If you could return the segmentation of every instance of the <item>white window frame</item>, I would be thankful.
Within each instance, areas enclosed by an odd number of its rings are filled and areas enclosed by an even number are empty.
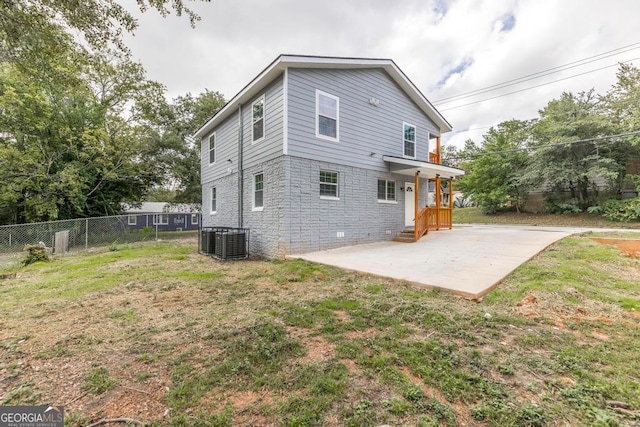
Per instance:
[[[417,127],[407,122],[403,122],[402,131],[402,150],[403,158],[414,159],[416,159],[417,155]],[[405,142],[407,142],[410,140],[405,140],[405,126],[413,127],[414,131],[414,142],[413,140],[414,148],[414,154],[415,155],[411,156],[406,155],[405,148]]]
[[[263,211],[264,207],[264,174],[263,172],[259,172],[253,175],[253,193],[252,210],[255,211]],[[260,191],[262,192],[262,206],[256,206],[256,194],[258,190],[256,188],[256,179],[260,174],[262,177],[262,187]]]
[[[209,157],[209,164],[212,165],[216,163],[217,157],[216,149],[217,141],[216,132],[214,132],[214,133],[210,135],[208,139]],[[213,162],[211,162],[211,154],[213,151]],[[211,142],[212,138],[214,142],[213,146],[212,150],[211,143]]]
[[[315,113],[316,129],[316,137],[322,139],[334,142],[339,142],[340,130],[340,112],[339,97],[316,89],[316,109]],[[320,134],[319,118],[320,118],[320,97],[322,96],[326,97],[336,100],[336,117],[327,116],[326,114],[322,116],[332,119],[336,121],[336,138],[326,135]]]
[[[263,94],[262,96],[252,103],[251,108],[251,126],[252,144],[257,143],[265,139],[266,129],[266,108],[265,95]],[[253,111],[255,104],[260,103],[258,102],[262,102],[263,107],[262,112],[262,137],[255,139],[254,132],[254,124],[255,124],[253,116]]]
[[[318,175],[319,179],[319,189],[320,199],[329,200],[339,200],[340,192],[339,190],[340,176],[339,172],[336,171],[320,170]],[[334,196],[322,195],[320,189],[322,184],[327,185],[331,185],[335,186],[336,190],[336,195]],[[328,183],[320,181],[320,176],[323,172],[326,173],[336,174],[336,183]]]
[[[377,195],[379,204],[380,203],[395,204],[397,204],[397,188],[396,181],[394,180],[382,179],[378,179],[377,181],[378,185],[380,180],[385,182],[385,198],[380,200],[379,195]],[[388,190],[389,183],[393,183],[394,189],[394,199],[389,199]],[[377,191],[378,190],[376,186],[376,193]]]
[[[132,226],[138,225],[137,224],[137,215],[129,215],[128,214],[127,225]]]
[[[197,213],[192,213],[191,216],[191,224],[194,225],[199,225],[199,214]]]
[[[217,186],[216,188],[215,186],[211,188],[210,194],[211,198],[210,203],[210,213],[214,216],[217,212]],[[215,210],[214,207],[214,200],[215,202]]]
[[[161,214],[154,214],[153,219],[153,225],[168,225],[169,223],[169,214],[163,213]],[[163,219],[167,219],[164,222]]]

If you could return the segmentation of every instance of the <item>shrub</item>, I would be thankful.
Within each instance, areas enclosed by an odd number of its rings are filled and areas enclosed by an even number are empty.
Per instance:
[[[47,262],[51,260],[51,256],[44,246],[40,245],[26,245],[23,250],[27,252],[25,256],[21,261],[22,266],[26,266],[32,264],[36,262]]]
[[[614,199],[606,201],[602,206],[604,217],[612,221],[625,222],[640,221],[640,198],[632,198],[634,199],[622,200],[616,200]]]
[[[581,213],[582,211],[579,200],[574,198],[565,200],[560,200],[548,197],[545,206],[545,210],[550,213],[556,214],[560,214]]]

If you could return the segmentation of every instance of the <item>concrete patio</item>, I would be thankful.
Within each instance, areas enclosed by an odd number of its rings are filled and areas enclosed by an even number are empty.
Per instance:
[[[305,254],[288,256],[343,268],[411,282],[430,287],[441,288],[472,299],[480,298],[496,286],[516,268],[555,242],[572,234],[590,231],[612,231],[597,229],[556,227],[460,225],[450,230],[432,231],[416,243],[382,242],[352,246]]]

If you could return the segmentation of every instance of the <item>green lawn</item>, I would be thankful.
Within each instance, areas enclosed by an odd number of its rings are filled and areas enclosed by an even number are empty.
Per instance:
[[[453,213],[453,220],[454,224],[470,223],[485,224],[503,224],[507,225],[511,224],[532,225],[559,226],[591,227],[610,228],[640,228],[640,223],[636,222],[631,223],[615,222],[610,221],[601,216],[583,213],[579,214],[564,214],[526,213],[506,212],[490,215],[484,215],[477,206],[468,208],[454,208]]]
[[[399,426],[541,426],[572,425],[632,426],[640,424],[640,262],[621,255],[619,250],[582,236],[564,239],[522,267],[480,302],[471,302],[452,295],[302,261],[243,261],[222,263],[197,254],[194,241],[154,242],[125,245],[91,254],[69,256],[19,269],[4,266],[0,274],[17,271],[17,277],[0,281],[0,404],[64,404],[68,426],[83,426],[104,418],[129,417],[155,425],[188,426],[276,425],[289,426]],[[623,402],[622,409],[609,401]]]

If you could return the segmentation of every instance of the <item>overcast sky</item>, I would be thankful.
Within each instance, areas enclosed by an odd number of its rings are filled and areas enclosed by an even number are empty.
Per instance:
[[[640,65],[640,0],[275,0],[212,0],[211,3],[191,3],[202,19],[192,30],[187,19],[173,16],[163,19],[155,11],[139,15],[139,27],[134,36],[127,36],[126,41],[136,59],[142,62],[150,78],[165,84],[170,98],[190,92],[195,95],[206,89],[222,92],[229,100],[281,53],[336,56],[390,58],[397,64],[454,127],[454,132],[443,136],[444,142],[461,146],[468,137],[480,143],[482,134],[491,126],[508,119],[528,119],[536,116],[538,110],[565,91],[577,92],[593,88],[603,94],[615,82],[616,62],[632,60],[636,66]],[[451,103],[437,102],[444,98],[480,89],[605,53],[610,56],[557,73]],[[537,85],[543,86],[490,100],[485,99]],[[481,100],[485,101],[457,108],[451,108]],[[566,80],[544,85],[560,78]],[[587,72],[609,66],[599,71]]]

